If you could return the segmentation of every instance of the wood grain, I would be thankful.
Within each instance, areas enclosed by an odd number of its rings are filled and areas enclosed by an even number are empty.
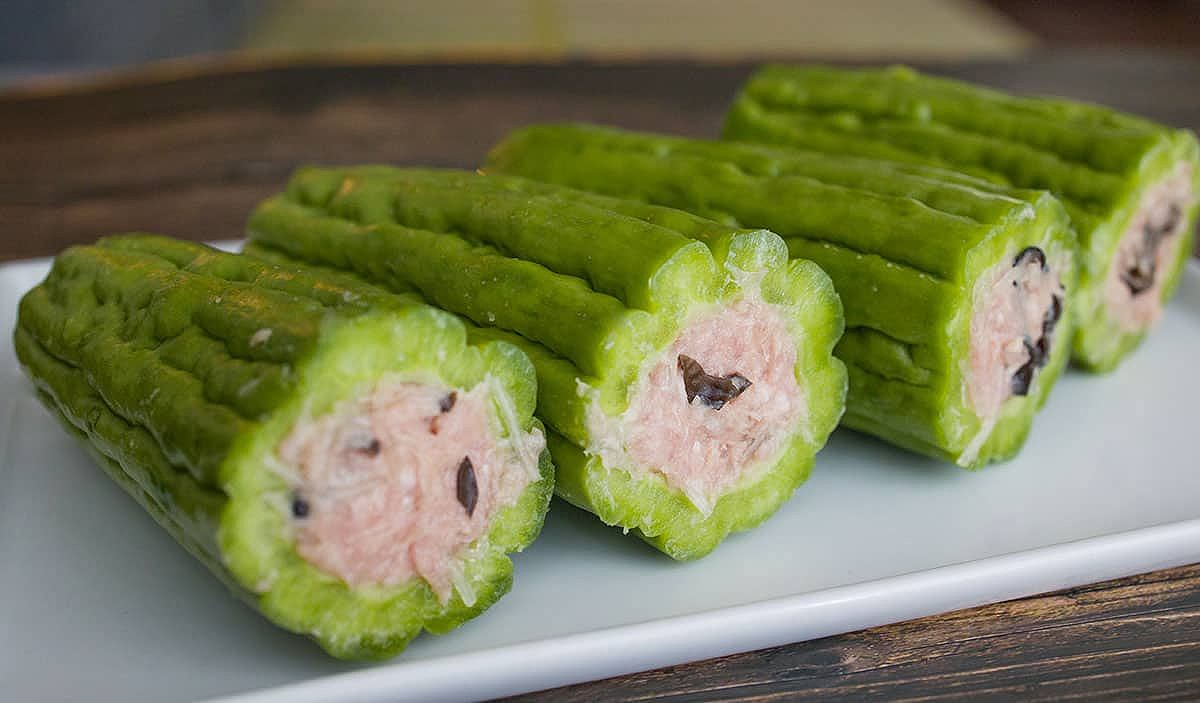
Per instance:
[[[726,102],[753,66],[746,63],[706,64],[667,62],[647,64],[461,65],[342,64],[315,61],[263,67],[243,62],[175,65],[84,85],[36,89],[0,96],[0,260],[48,254],[120,230],[153,230],[196,239],[237,238],[252,204],[280,188],[290,170],[303,163],[388,162],[473,167],[501,134],[526,122],[552,120],[587,120],[701,136],[715,135]],[[1200,700],[1200,566],[1193,566],[834,637],[525,696],[521,700],[808,700],[1070,700],[1075,699]],[[1200,127],[1200,56],[1101,52],[1044,54],[1016,63],[996,62],[934,66],[930,69],[1025,93],[1050,93],[1103,102],[1181,126]]]
[[[1065,700],[1200,700],[1200,564],[1167,571],[886,626],[834,637],[516,697],[508,700],[526,703],[609,700],[765,701],[788,700],[822,701]]]
[[[1200,0],[1156,0],[1152,3],[1110,2],[1099,3],[1094,0],[1056,0],[1052,3],[1041,0],[986,0],[987,4],[1011,18],[1019,25],[1052,46],[1113,46],[1128,45],[1162,48],[1167,47],[1196,49],[1200,44],[1196,29],[1200,24]]]
[[[201,69],[189,64],[89,86],[19,93],[0,98],[0,224],[0,259],[43,255],[117,231],[152,230],[195,239],[237,238],[252,205],[280,187],[288,173],[299,164],[378,162],[474,167],[489,147],[511,128],[533,121],[586,120],[700,136],[716,135],[724,106],[753,66],[747,63],[707,64],[665,62],[648,64],[461,65],[289,64],[257,70],[243,63]],[[1200,61],[1183,57],[1097,53],[1051,55],[1018,63],[997,62],[932,66],[933,70],[1027,93],[1055,93],[1108,103],[1182,126],[1200,127]]]

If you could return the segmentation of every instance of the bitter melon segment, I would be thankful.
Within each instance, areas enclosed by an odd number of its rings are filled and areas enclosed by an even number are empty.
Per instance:
[[[1200,198],[1200,150],[1195,135],[1095,105],[1058,99],[1017,97],[955,81],[925,76],[906,68],[853,70],[814,66],[773,66],[762,69],[746,84],[727,115],[726,138],[786,145],[831,153],[871,156],[952,167],[1015,186],[1052,190],[1065,204],[1081,241],[1080,272],[1074,357],[1081,366],[1098,371],[1112,369],[1144,337],[1173,291],[1191,250]]]
[[[529,359],[508,343],[472,339],[462,321],[415,299],[363,284],[330,281],[294,267],[285,268],[154,235],[126,235],[67,250],[56,258],[49,276],[22,299],[15,337],[17,355],[43,401],[87,447],[103,468],[177,539],[250,603],[280,626],[309,636],[338,658],[379,658],[396,654],[423,629],[444,633],[481,612],[509,589],[513,570],[507,553],[525,548],[539,533],[551,494],[552,471],[541,425],[533,417],[536,380]]]
[[[1034,417],[1067,360],[1070,298],[1075,282],[1074,240],[1061,204],[1048,193],[1000,188],[971,177],[914,165],[722,142],[690,140],[583,125],[546,125],[517,130],[492,151],[485,171],[509,173],[689,211],[737,226],[767,228],[784,236],[792,256],[817,262],[832,278],[845,307],[846,331],[835,352],[848,366],[850,383],[845,424],[911,449],[973,467],[1014,454],[1022,444]]]
[[[808,475],[813,461],[844,409],[845,369],[830,353],[842,330],[841,309],[829,279],[813,263],[789,261],[785,243],[770,232],[739,230],[678,211],[611,199],[521,179],[455,171],[361,167],[300,170],[283,193],[260,206],[249,222],[250,254],[334,267],[396,289],[412,288],[436,305],[465,316],[484,327],[480,332],[511,341],[527,352],[539,374],[538,415],[549,427],[559,495],[610,524],[632,531],[675,559],[706,555],[731,532],[750,528],[770,516]]]

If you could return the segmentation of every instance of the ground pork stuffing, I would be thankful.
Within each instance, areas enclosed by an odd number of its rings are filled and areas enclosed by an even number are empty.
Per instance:
[[[968,450],[968,461],[986,439],[1005,401],[1014,396],[1023,396],[1029,393],[1039,369],[1047,363],[1055,340],[1054,331],[1062,316],[1065,293],[1054,261],[1050,261],[1042,249],[1030,246],[1022,250],[1011,260],[1000,263],[984,274],[977,290],[970,328],[969,365],[967,393],[975,413],[983,420],[984,430]]]
[[[465,602],[474,600],[461,574],[459,551],[487,532],[492,517],[499,508],[514,503],[537,470],[523,465],[521,457],[538,456],[544,441],[540,433],[511,432],[519,441],[538,445],[521,454],[497,439],[489,421],[488,383],[467,392],[426,384],[396,382],[380,384],[371,395],[341,406],[327,416],[299,422],[278,449],[292,487],[291,510],[298,554],[315,566],[353,586],[403,584],[415,575],[425,580],[444,603],[456,585]]]
[[[673,342],[640,376],[639,385],[621,422],[621,447],[600,451],[607,463],[660,473],[671,487],[681,491],[704,515],[710,513],[719,497],[737,484],[754,467],[774,457],[806,414],[805,397],[795,375],[797,348],[782,316],[774,307],[756,298],[747,298],[688,323]]]

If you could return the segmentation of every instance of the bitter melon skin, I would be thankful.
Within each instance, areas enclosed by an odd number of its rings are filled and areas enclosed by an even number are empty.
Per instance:
[[[512,412],[520,431],[542,431],[533,416],[537,380],[528,359],[510,344],[468,340],[463,322],[414,298],[347,281],[332,282],[301,269],[281,267],[156,235],[136,234],[103,239],[95,246],[74,247],[58,255],[47,278],[22,298],[14,339],[18,358],[43,402],[84,445],[105,471],[181,544],[242,598],[279,626],[307,636],[338,658],[379,659],[397,655],[419,631],[447,632],[480,613],[510,589],[513,567],[506,553],[523,549],[539,534],[552,490],[553,470],[547,451],[538,458],[538,475],[513,504],[497,512],[485,536],[470,546],[462,567],[477,596],[470,606],[455,591],[444,605],[419,577],[398,586],[352,587],[301,559],[288,532],[286,510],[277,505],[289,486],[271,469],[278,443],[303,412],[318,415],[384,376],[438,381],[452,388],[471,388],[489,377],[495,385],[492,401]]]
[[[484,172],[511,174],[685,210],[735,226],[767,228],[784,236],[792,256],[814,261],[831,276],[845,308],[846,331],[834,353],[846,363],[851,381],[844,424],[909,449],[974,468],[1015,455],[1068,357],[1069,344],[1055,344],[1029,395],[1006,400],[1000,419],[981,448],[971,444],[985,428],[966,401],[963,369],[975,283],[983,271],[1018,254],[1025,246],[1039,246],[1062,262],[1062,281],[1068,293],[1074,286],[1074,238],[1061,204],[1048,193],[997,187],[969,176],[913,165],[724,142],[693,140],[586,125],[537,125],[515,131],[491,151]],[[1055,334],[1070,335],[1069,322]]]
[[[789,261],[784,242],[769,232],[737,229],[674,210],[588,194],[517,178],[483,176],[470,172],[365,166],[333,169],[306,168],[295,173],[285,193],[261,204],[248,224],[249,254],[332,267],[396,290],[415,289],[433,304],[472,319],[482,336],[509,341],[527,353],[539,374],[537,413],[549,428],[548,442],[556,464],[556,494],[607,523],[632,532],[674,559],[694,559],[709,553],[731,533],[753,527],[769,517],[809,475],[814,457],[844,411],[845,369],[831,354],[842,329],[842,310],[828,278],[810,262]],[[627,408],[645,361],[656,356],[694,316],[754,292],[783,313],[798,352],[794,373],[808,400],[807,420],[791,432],[777,458],[724,494],[706,514],[652,468],[606,465],[596,450],[595,414],[617,419]]]
[[[1096,105],[1062,99],[1018,97],[956,81],[923,75],[904,66],[881,69],[843,69],[821,66],[765,66],[741,89],[726,118],[724,138],[796,147],[830,153],[877,157],[958,169],[1008,185],[1050,190],[1064,202],[1080,240],[1080,280],[1076,303],[1077,327],[1072,358],[1083,368],[1099,372],[1111,370],[1144,339],[1146,329],[1125,329],[1109,313],[1103,290],[1116,262],[1119,239],[1133,220],[1147,190],[1168,177],[1180,164],[1191,166],[1192,196],[1182,233],[1170,247],[1159,293],[1163,304],[1173,293],[1192,249],[1200,203],[1200,147],[1193,132],[1176,129]]]

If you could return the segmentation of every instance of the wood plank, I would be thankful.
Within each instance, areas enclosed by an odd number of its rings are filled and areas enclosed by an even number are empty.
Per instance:
[[[0,238],[0,259],[50,254],[68,245],[126,229],[161,231],[197,240],[237,237],[253,204],[282,185],[287,173],[299,164],[377,162],[472,167],[479,164],[488,148],[510,129],[532,121],[587,120],[696,136],[716,135],[724,106],[754,66],[746,63],[704,64],[677,61],[645,64],[450,65],[334,64],[286,64],[258,70],[245,63],[217,64],[208,69],[187,62],[117,80],[73,88],[14,93],[0,99],[0,219],[14,233]],[[1023,92],[1060,94],[1105,102],[1181,125],[1200,127],[1200,62],[1179,57],[1063,54],[1030,61],[931,66],[933,70]]]
[[[1200,0],[1156,0],[1148,11],[1147,3],[1113,2],[1098,3],[1094,0],[987,0],[987,4],[1053,46],[1127,46],[1187,48],[1195,49],[1200,43],[1196,29],[1200,24]]]
[[[972,698],[1031,700],[1047,700],[1135,698],[1139,700],[1196,700],[1200,692],[1200,564],[912,621],[844,635],[511,698],[522,702],[615,700],[768,701],[793,699],[800,691],[805,701],[924,701]]]

